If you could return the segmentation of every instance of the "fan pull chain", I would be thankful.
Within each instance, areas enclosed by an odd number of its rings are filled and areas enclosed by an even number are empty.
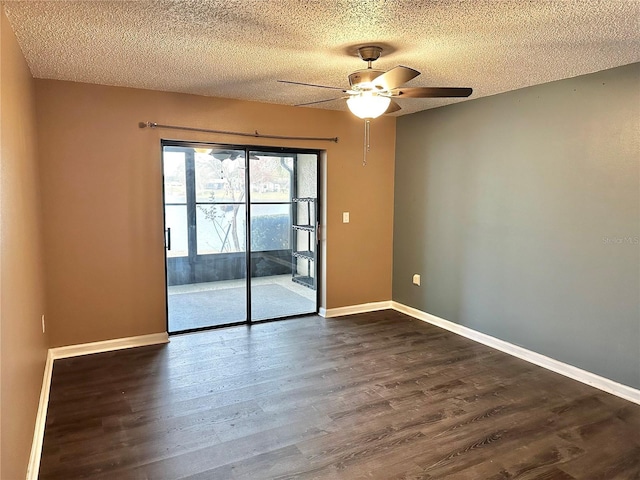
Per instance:
[[[367,166],[367,154],[370,150],[370,120],[366,118],[365,122],[364,143],[364,147],[363,166]]]

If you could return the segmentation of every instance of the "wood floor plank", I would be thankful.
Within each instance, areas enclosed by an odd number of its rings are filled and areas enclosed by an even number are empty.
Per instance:
[[[640,479],[640,407],[487,347],[390,310],[331,319],[313,316],[246,327],[235,327],[172,337],[171,343],[55,361],[40,472],[40,479],[97,479],[156,480],[253,479],[524,479]]]

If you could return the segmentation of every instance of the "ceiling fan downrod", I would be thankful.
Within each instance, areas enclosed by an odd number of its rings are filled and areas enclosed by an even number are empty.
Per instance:
[[[377,60],[380,56],[382,52],[382,48],[377,46],[364,46],[358,48],[358,54],[361,59],[367,63],[367,68],[370,69],[372,68],[372,62]]]

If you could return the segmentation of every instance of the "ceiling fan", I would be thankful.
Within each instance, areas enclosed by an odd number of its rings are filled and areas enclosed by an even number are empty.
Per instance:
[[[278,80],[282,83],[308,86],[329,89],[338,90],[347,95],[323,100],[299,104],[295,106],[305,106],[328,102],[346,98],[348,107],[355,115],[366,120],[375,118],[385,113],[392,113],[401,109],[399,104],[393,100],[399,98],[423,98],[466,97],[471,96],[472,88],[448,87],[402,87],[403,84],[420,75],[418,71],[405,66],[397,66],[385,72],[372,68],[372,63],[379,58],[382,52],[382,48],[377,46],[365,46],[358,48],[359,57],[368,64],[366,69],[358,70],[348,76],[350,89],[291,81]]]

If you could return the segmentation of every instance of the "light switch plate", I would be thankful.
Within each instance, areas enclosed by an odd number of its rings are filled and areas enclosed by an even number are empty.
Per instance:
[[[350,221],[350,216],[349,212],[343,212],[342,216],[343,218],[343,223],[349,223]]]

